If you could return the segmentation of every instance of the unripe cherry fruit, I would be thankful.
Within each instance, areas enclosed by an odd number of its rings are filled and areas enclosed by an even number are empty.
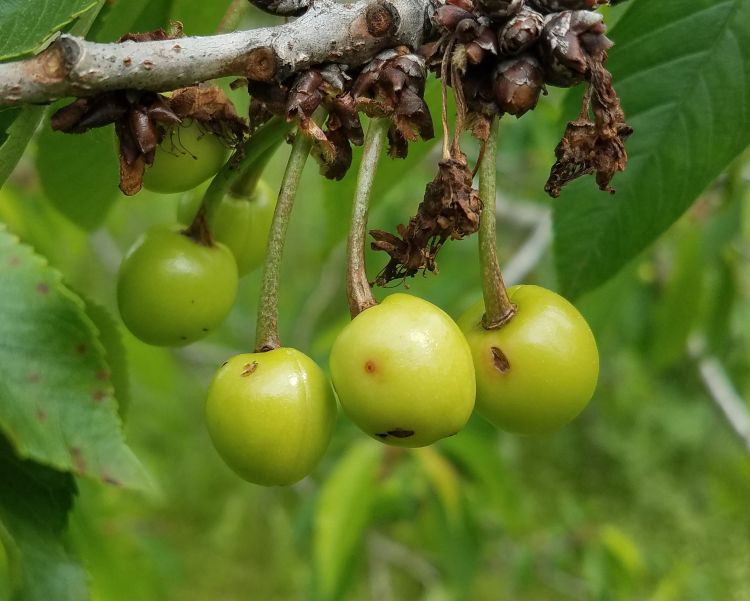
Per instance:
[[[206,217],[208,226],[215,240],[223,243],[231,250],[235,257],[240,275],[245,275],[260,266],[265,256],[269,232],[276,204],[276,195],[267,183],[261,180],[251,195],[247,198],[226,194]],[[201,203],[201,195],[186,193],[180,200],[178,207],[178,218],[180,222],[187,224],[191,222]]]
[[[474,359],[477,387],[476,407],[478,412],[497,427],[516,433],[537,433],[555,430],[572,420],[585,408],[594,393],[599,373],[599,360],[596,342],[587,322],[572,304],[552,291],[533,285],[521,285],[508,288],[508,295],[518,311],[509,322],[497,329],[485,330],[481,323],[485,305],[481,302],[467,311],[458,322],[466,336]]]
[[[327,448],[335,425],[336,407],[334,395],[326,376],[315,362],[296,349],[282,347],[268,352],[243,354],[233,357],[218,370],[209,388],[205,409],[208,430],[215,447],[226,463],[241,477],[253,483],[265,485],[287,485],[295,483],[310,473],[318,463]]]
[[[237,267],[233,256],[227,247],[219,243],[208,246],[197,242],[181,232],[179,227],[156,226],[150,229],[135,242],[122,261],[117,280],[117,297],[120,314],[127,328],[137,337],[146,343],[162,346],[179,346],[191,343],[205,336],[223,322],[231,309],[237,293],[238,283]]]
[[[175,193],[191,190],[217,173],[227,160],[230,151],[221,138],[203,129],[197,121],[191,120],[182,125],[176,126],[167,132],[156,150],[153,165],[147,167],[143,177],[143,185],[146,189],[160,193]]]
[[[408,294],[391,294],[382,303],[360,312],[339,334],[332,347],[330,362],[332,380],[344,413],[360,428],[374,438],[389,444],[406,447],[421,447],[456,433],[464,427],[474,407],[475,383],[471,352],[460,329],[446,313],[431,303]]]

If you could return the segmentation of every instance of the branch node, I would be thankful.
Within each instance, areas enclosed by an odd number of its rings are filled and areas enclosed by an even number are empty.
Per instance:
[[[393,5],[388,2],[379,2],[368,7],[365,15],[368,33],[373,37],[378,38],[393,35],[398,29],[400,22],[397,11]]]
[[[246,77],[251,80],[268,82],[273,80],[277,73],[278,69],[278,60],[275,51],[268,47],[261,47],[253,50],[246,56],[241,58],[244,65],[242,69],[245,73]]]

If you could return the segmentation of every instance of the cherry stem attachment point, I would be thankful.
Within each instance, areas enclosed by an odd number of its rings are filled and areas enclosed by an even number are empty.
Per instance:
[[[351,317],[355,317],[364,310],[377,304],[370,287],[366,272],[365,257],[365,249],[369,204],[378,164],[383,148],[384,142],[391,122],[384,118],[373,118],[370,122],[365,138],[362,157],[359,167],[353,205],[350,229],[347,244],[347,295]]]
[[[481,323],[485,329],[496,329],[506,324],[516,314],[516,308],[509,299],[500,269],[497,251],[495,203],[496,195],[496,171],[498,120],[494,118],[479,169],[479,193],[483,203],[483,209],[480,217],[479,240],[480,265],[485,312]]]
[[[281,347],[278,329],[278,296],[281,262],[288,225],[303,170],[311,150],[312,140],[298,129],[287,164],[281,185],[270,230],[265,259],[263,266],[261,290],[258,308],[257,319],[255,352],[265,352]],[[317,122],[321,121],[323,111],[319,110],[314,117]]]
[[[182,234],[188,237],[198,244],[209,247],[215,244],[206,219],[206,212],[204,207],[200,206],[190,225],[184,230],[182,230]]]

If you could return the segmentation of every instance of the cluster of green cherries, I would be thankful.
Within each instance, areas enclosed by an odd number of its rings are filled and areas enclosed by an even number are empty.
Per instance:
[[[368,435],[381,442],[402,447],[421,447],[458,433],[475,410],[494,425],[508,431],[527,434],[553,431],[579,415],[594,393],[599,371],[598,351],[591,330],[576,308],[561,296],[535,285],[520,285],[507,290],[516,314],[499,329],[483,328],[484,303],[472,307],[456,322],[438,307],[413,295],[397,293],[358,313],[336,338],[330,353],[330,380],[315,362],[297,349],[282,347],[234,356],[219,368],[209,388],[205,408],[208,430],[216,449],[229,466],[247,481],[265,485],[290,485],[308,475],[323,456],[333,432],[337,411],[336,397],[344,414]],[[124,257],[118,277],[118,303],[124,324],[140,339],[153,345],[180,346],[202,338],[224,321],[235,300],[238,277],[258,267],[263,259],[276,197],[262,181],[245,197],[226,196],[206,217],[213,240],[208,244],[191,236],[186,226],[156,227],[145,233]],[[226,158],[226,150],[208,136],[196,136],[185,156],[159,150],[145,186],[163,192],[189,191],[217,171]],[[201,200],[191,195],[179,206],[183,223],[188,224],[199,209]]]

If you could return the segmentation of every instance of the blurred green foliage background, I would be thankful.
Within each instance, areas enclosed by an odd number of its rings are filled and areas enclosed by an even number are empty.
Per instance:
[[[148,347],[120,328],[130,377],[118,387],[129,445],[151,473],[159,489],[151,495],[106,488],[82,478],[65,541],[87,568],[95,601],[315,600],[444,601],[455,600],[750,601],[750,449],[736,436],[716,402],[717,378],[705,370],[716,359],[742,399],[750,398],[750,160],[746,155],[732,165],[661,239],[604,286],[577,299],[598,340],[603,369],[595,397],[583,415],[558,434],[528,438],[503,434],[476,417],[465,431],[430,448],[411,451],[387,448],[365,437],[341,416],[332,445],[314,475],[287,489],[267,489],[242,482],[223,464],[211,445],[203,422],[202,403],[212,372],[229,356],[252,349],[259,273],[243,279],[239,300],[224,326],[206,340],[177,351]],[[141,192],[134,198],[114,197],[117,167],[110,131],[90,135],[84,144],[99,144],[101,164],[89,173],[112,188],[112,204],[85,198],[79,224],[68,208],[78,204],[49,190],[61,184],[47,180],[37,164],[51,161],[65,181],[65,155],[84,139],[50,133],[47,124],[0,194],[0,220],[65,274],[69,286],[115,314],[114,279],[123,252],[151,224],[175,222],[178,197]],[[284,260],[281,299],[281,338],[326,366],[331,341],[347,320],[343,247],[354,175],[339,183],[324,182],[310,161],[292,219]],[[549,207],[543,186],[566,115],[564,93],[554,92],[527,119],[502,121],[500,134],[498,242],[508,278],[556,288]],[[381,160],[370,227],[392,230],[412,215],[438,160],[437,145],[423,143],[413,146],[406,161]],[[406,281],[409,291],[437,304],[455,317],[480,296],[476,239],[448,243],[439,257],[440,273]],[[266,180],[278,188],[288,149],[284,144],[269,164]],[[371,277],[386,263],[383,254],[368,254]],[[248,12],[245,24],[256,26],[272,19]],[[476,144],[465,139],[471,165],[477,158]],[[99,184],[81,183],[80,195],[96,190]],[[43,145],[54,135],[55,152]]]

